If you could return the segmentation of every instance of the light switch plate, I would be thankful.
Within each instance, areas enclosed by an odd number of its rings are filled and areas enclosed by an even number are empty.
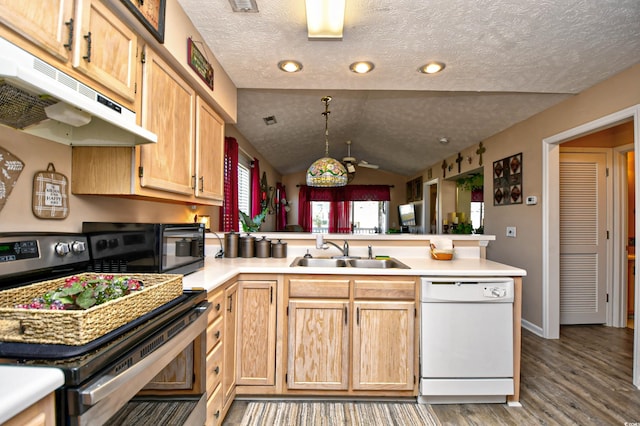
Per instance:
[[[506,236],[509,237],[515,238],[516,236],[516,227],[507,227],[506,230]]]
[[[526,205],[533,205],[537,204],[537,197],[535,196],[528,196],[525,201]]]

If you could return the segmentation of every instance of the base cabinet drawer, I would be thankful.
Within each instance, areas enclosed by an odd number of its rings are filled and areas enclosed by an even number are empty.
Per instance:
[[[206,360],[207,372],[206,376],[207,390],[207,395],[211,396],[215,388],[219,385],[221,381],[222,365],[223,356],[222,345],[218,345],[208,354]]]
[[[218,385],[215,389],[212,395],[208,398],[207,403],[207,409],[206,426],[216,426],[222,424],[223,395],[222,390],[222,386]]]

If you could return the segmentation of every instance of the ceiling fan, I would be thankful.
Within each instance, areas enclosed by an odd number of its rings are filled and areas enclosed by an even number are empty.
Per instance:
[[[346,142],[348,149],[347,156],[342,158],[342,162],[347,170],[348,176],[348,182],[351,182],[353,180],[356,171],[355,166],[363,167],[373,169],[378,169],[379,167],[378,165],[369,163],[365,160],[361,160],[358,162],[356,158],[351,156],[350,148],[351,148],[352,141],[348,140]]]

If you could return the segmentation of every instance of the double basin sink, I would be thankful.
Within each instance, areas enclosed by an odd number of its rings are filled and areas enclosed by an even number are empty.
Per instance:
[[[386,269],[390,268],[403,269],[410,269],[408,266],[394,258],[376,259],[346,258],[314,258],[296,257],[290,266],[293,267],[340,267],[363,268],[375,268]]]

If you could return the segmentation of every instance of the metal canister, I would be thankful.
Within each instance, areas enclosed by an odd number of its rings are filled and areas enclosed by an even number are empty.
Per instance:
[[[225,247],[224,256],[228,258],[234,258],[238,257],[239,234],[234,232],[230,232],[225,235]]]
[[[269,258],[271,255],[271,241],[267,239],[263,235],[263,237],[255,242],[255,249],[257,258]]]
[[[245,236],[240,237],[240,257],[247,258],[254,257],[255,245],[255,237],[248,234]]]
[[[278,241],[271,244],[271,251],[272,257],[277,258],[286,258],[287,256],[287,242],[282,242],[279,238]]]

